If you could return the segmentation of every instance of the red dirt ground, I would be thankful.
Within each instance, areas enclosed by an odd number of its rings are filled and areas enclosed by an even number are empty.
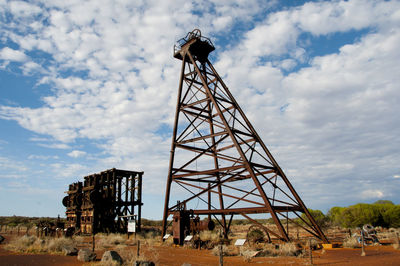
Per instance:
[[[322,250],[313,251],[313,265],[350,265],[354,266],[359,265],[400,265],[400,250],[396,250],[391,246],[372,246],[366,248],[366,257],[360,257],[361,249],[353,249],[341,248],[322,251]],[[142,244],[141,250],[147,258],[154,258],[156,265],[172,265],[181,266],[184,262],[194,266],[217,265],[219,261],[218,257],[214,256],[210,250],[194,250],[183,247],[157,246],[150,247]],[[2,247],[4,243],[0,245],[0,265],[73,265],[83,265],[83,263],[79,262],[76,257],[72,257],[52,255],[36,255],[19,254],[4,250]],[[306,265],[310,263],[309,258],[284,257],[278,258],[254,258],[248,263],[243,260],[243,257],[236,256],[234,257],[224,257],[224,265]],[[103,251],[97,251],[98,258],[101,258]],[[131,246],[132,252],[136,252],[136,246]]]
[[[1,233],[5,237],[5,241],[0,245],[0,265],[30,265],[47,266],[51,266],[56,265],[65,266],[69,265],[74,266],[83,265],[77,259],[76,257],[72,257],[56,255],[38,254],[24,254],[11,252],[7,250],[3,249],[3,246],[9,242],[10,238],[15,237],[8,234]]]

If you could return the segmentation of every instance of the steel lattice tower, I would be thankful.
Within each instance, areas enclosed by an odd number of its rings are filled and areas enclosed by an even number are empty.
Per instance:
[[[213,216],[218,222],[226,237],[232,220],[235,215],[241,215],[263,228],[268,235],[283,241],[290,241],[288,229],[282,221],[298,225],[314,236],[327,243],[327,239],[308,211],[305,205],[279,166],[208,59],[208,54],[215,49],[210,40],[202,36],[197,28],[179,41],[174,50],[174,57],[182,61],[175,118],[172,141],[163,219],[163,236],[166,232],[168,216],[189,205],[193,206],[192,214]],[[273,230],[259,223],[253,218],[254,214],[269,214],[276,226]],[[173,197],[180,201],[175,204],[169,204]],[[295,218],[300,218],[304,223],[300,223]],[[303,219],[302,212],[309,219]]]

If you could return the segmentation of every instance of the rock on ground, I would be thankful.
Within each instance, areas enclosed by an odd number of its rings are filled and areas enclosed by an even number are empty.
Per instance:
[[[94,261],[96,258],[96,254],[89,249],[88,248],[84,248],[79,250],[77,259],[80,261],[87,262]]]
[[[104,252],[103,256],[102,257],[101,262],[106,263],[119,263],[117,264],[122,265],[123,263],[123,261],[120,255],[115,251],[111,250],[112,251],[108,251]]]
[[[79,253],[78,252],[77,248],[68,246],[66,246],[62,248],[63,254],[66,256],[75,256]]]

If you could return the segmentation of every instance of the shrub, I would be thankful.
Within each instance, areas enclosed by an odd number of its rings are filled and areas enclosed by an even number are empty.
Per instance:
[[[216,231],[211,231],[205,230],[207,231],[201,231],[200,234],[200,239],[203,241],[209,241],[217,243],[218,242],[220,237],[218,232]]]
[[[102,234],[97,234],[96,237],[97,242],[96,244],[100,247],[109,247],[115,245],[123,244],[127,241],[126,237],[120,234],[108,234],[110,235]]]
[[[394,205],[394,203],[392,201],[388,200],[379,200],[373,203],[376,204],[387,204]]]
[[[222,255],[225,256],[231,256],[232,254],[232,253],[226,245],[222,245]],[[215,256],[220,256],[221,252],[220,246],[218,245],[213,248],[212,253]]]
[[[27,253],[36,253],[45,252],[46,250],[45,245],[46,247],[46,241],[44,240],[38,239],[37,237],[33,236],[22,236],[22,237],[14,239],[8,244],[5,247],[6,249],[18,252]]]
[[[247,235],[247,240],[252,243],[259,243],[264,241],[264,232],[257,228],[253,228],[255,229],[250,229],[250,230]]]
[[[58,254],[62,252],[64,247],[76,247],[74,240],[67,238],[63,238],[41,239],[34,236],[22,236],[11,241],[10,244],[6,245],[6,249],[26,253],[41,253],[45,252]]]
[[[338,226],[342,226],[343,224],[343,214],[342,216],[343,211],[347,208],[343,207],[332,207],[329,211],[328,210],[327,217],[331,225]]]
[[[385,223],[388,227],[392,227],[399,228],[400,226],[400,205],[392,205],[388,207],[383,214],[383,219]]]
[[[359,241],[358,243],[358,238],[354,236],[350,237],[347,237],[343,242],[343,247],[348,248],[356,248],[360,246]]]
[[[343,211],[343,226],[348,227],[361,227],[365,224],[371,224],[374,226],[379,225],[380,215],[379,208],[370,204],[366,204],[361,203],[354,205],[347,208]]]
[[[322,211],[318,210],[316,210],[308,209],[309,212],[314,219],[317,224],[322,228],[326,228],[328,226],[329,222],[329,218],[322,213]],[[308,218],[304,212],[301,216],[307,223],[311,224]],[[300,223],[304,224],[304,222],[302,220]]]
[[[52,252],[62,252],[64,247],[76,247],[76,246],[73,240],[69,238],[55,238],[48,241],[47,249]]]
[[[241,246],[240,249],[240,255],[244,258],[242,259],[246,262],[250,262],[253,257],[254,257],[257,252],[256,250],[243,246]]]
[[[267,243],[257,256],[262,256],[266,257],[271,256],[271,257],[282,256],[297,256],[301,254],[302,252],[299,246],[296,244],[292,242],[286,242],[288,243],[283,243],[278,245]]]
[[[372,224],[373,226],[394,227],[400,227],[400,205],[394,205],[393,202],[386,200],[379,200],[373,204],[369,204],[361,203],[347,207],[334,207],[330,209],[327,216],[329,219],[332,225],[345,227],[350,228],[360,227],[366,224]]]

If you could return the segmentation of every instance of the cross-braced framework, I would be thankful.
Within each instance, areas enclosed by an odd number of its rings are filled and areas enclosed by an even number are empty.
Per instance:
[[[85,234],[94,234],[100,232],[126,232],[129,220],[134,217],[136,218],[137,231],[141,230],[142,187],[142,180],[143,172],[130,171],[113,168],[102,172],[90,175],[84,177],[84,183],[80,182],[74,183],[69,186],[68,195],[63,199],[63,203],[67,208],[66,214],[67,216],[67,227],[74,228]]]
[[[324,242],[329,242],[310,214],[305,205],[279,166],[208,59],[208,54],[213,51],[214,47],[209,39],[202,37],[199,30],[194,30],[181,40],[175,48],[174,58],[182,60],[182,64],[171,150],[163,219],[163,236],[166,232],[168,216],[184,208],[193,209],[192,213],[196,215],[207,215],[214,218],[223,229],[223,234],[227,236],[233,217],[239,215],[248,219],[262,227],[273,238],[285,241],[290,241],[287,224],[295,224]],[[274,228],[263,226],[252,217],[263,214],[263,218],[273,218]],[[302,212],[308,219],[303,219]],[[173,198],[179,202],[174,204]]]

